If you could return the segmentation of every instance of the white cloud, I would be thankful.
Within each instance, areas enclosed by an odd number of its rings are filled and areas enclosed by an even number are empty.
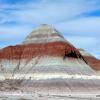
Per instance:
[[[72,42],[72,43],[78,47],[85,46],[83,47],[92,46],[97,43],[98,43],[98,40],[96,38],[92,37],[88,37],[84,36],[85,37],[79,36],[67,36],[66,34],[65,38]]]
[[[2,10],[7,9],[18,9],[16,10],[11,11],[7,17],[6,19],[4,15],[5,20],[15,20],[19,22],[20,23],[30,23],[28,24],[36,23],[34,24],[46,23],[53,24],[68,20],[80,15],[86,13],[99,9],[100,9],[100,5],[99,7],[96,3],[98,1],[95,1],[95,3],[91,3],[94,1],[88,2],[84,0],[81,0],[81,3],[80,0],[74,0],[76,1],[72,0],[72,1],[67,0],[63,0],[58,2],[59,1],[54,2],[49,0],[41,0],[41,2],[39,3],[28,3],[24,5],[16,4],[18,5],[2,5],[1,8]]]
[[[84,18],[75,19],[77,20],[72,20],[68,22],[64,22],[57,25],[56,25],[59,30],[59,27],[61,31],[71,33],[69,34],[78,35],[81,34],[79,35],[92,36],[100,36],[99,32],[100,34],[100,17],[82,17]],[[65,26],[67,27],[64,27]]]

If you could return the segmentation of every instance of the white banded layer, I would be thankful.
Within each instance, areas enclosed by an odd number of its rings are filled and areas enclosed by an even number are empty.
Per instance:
[[[15,76],[19,73],[19,76],[17,77],[31,77],[31,74],[33,78],[34,73],[38,73],[39,76],[39,73],[44,73],[43,75],[45,78],[45,76],[49,78],[48,73],[54,74],[55,76],[55,73],[63,73],[60,75],[65,75],[66,78],[68,77],[66,75],[80,75],[81,78],[81,75],[92,76],[92,75],[96,75],[95,71],[90,68],[91,67],[87,65],[83,60],[74,58],[67,58],[64,60],[63,61],[62,57],[54,57],[50,56],[47,56],[43,57],[37,57],[30,60],[29,59],[13,60],[5,60],[5,59],[0,61],[0,73],[3,73],[4,75],[5,76],[0,75],[3,77],[7,77],[7,78]],[[61,77],[58,74],[57,74],[57,76]]]
[[[29,80],[27,79],[34,80],[41,80],[56,79],[78,79],[82,80],[80,79],[85,80],[94,80],[92,79],[96,80],[94,79],[100,80],[100,76],[98,75],[89,75],[91,76],[87,75],[80,75],[78,74],[72,75],[64,73],[27,73],[27,75],[22,73],[17,73],[12,76],[12,74],[8,73],[10,74],[6,74],[5,76],[2,74],[0,74],[0,80],[11,79],[20,79],[25,80],[23,79]]]
[[[54,28],[48,25],[44,24],[42,25],[38,28],[33,31],[28,35],[23,43],[24,44],[38,43],[42,43],[55,42],[61,41],[65,42],[66,41],[62,35],[60,35],[60,33]]]

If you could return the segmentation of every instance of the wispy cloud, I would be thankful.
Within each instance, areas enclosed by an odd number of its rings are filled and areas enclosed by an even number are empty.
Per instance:
[[[100,1],[98,0],[54,0],[0,0],[0,47],[13,44],[21,42],[29,32],[30,32],[37,26],[43,23],[46,23],[54,26],[65,35],[66,38],[78,47],[84,48],[90,52],[92,52],[97,56],[98,54],[94,52],[96,52],[100,50],[100,47],[95,47],[100,44],[99,40],[100,34]],[[94,43],[94,45],[91,45],[91,43]],[[88,43],[86,42],[87,40],[88,42]],[[7,41],[8,43],[8,44],[6,43]]]
[[[83,35],[88,36],[96,36],[94,37],[98,36],[96,37],[100,36],[99,32],[100,34],[100,27],[99,29],[100,23],[100,17],[98,16],[94,17],[90,16],[92,17],[83,17],[75,19],[68,21],[63,22],[56,25],[56,26],[62,30],[62,31],[66,33],[67,32],[73,35],[80,35],[83,36],[81,35],[85,36]],[[62,27],[65,26],[67,27]]]

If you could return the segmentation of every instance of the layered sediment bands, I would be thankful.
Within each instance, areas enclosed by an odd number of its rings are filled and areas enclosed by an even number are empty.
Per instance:
[[[69,93],[67,92],[72,92],[72,91],[77,93],[78,92],[86,92],[93,93],[94,91],[98,91],[99,93],[100,89],[99,84],[100,84],[100,80],[86,80],[80,79],[82,80],[78,79],[63,79],[59,78],[61,79],[54,79],[40,80],[38,81],[34,80],[30,82],[26,81],[25,81],[21,84],[28,89],[26,90],[30,90],[28,88],[31,87],[30,89],[32,92],[32,90],[38,92],[44,93],[45,91],[45,93],[56,94],[58,95],[59,93],[59,95]]]
[[[80,75],[84,76],[84,75],[92,77],[90,76],[92,75],[96,75],[95,71],[90,68],[85,62],[80,59],[74,58],[67,58],[64,60],[63,61],[62,57],[54,57],[46,56],[42,57],[39,57],[33,58],[29,60],[25,59],[17,60],[5,60],[5,59],[0,61],[0,66],[1,67],[5,69],[2,71],[0,67],[0,72],[1,73],[0,75],[0,79],[29,79],[31,76],[31,78],[36,80],[41,79],[39,80],[46,78],[67,78],[67,75],[71,75],[75,76],[76,75]],[[52,76],[53,75],[55,76]]]
[[[10,46],[0,50],[0,59],[28,59],[33,58],[37,56],[46,56],[44,55],[51,56],[59,56],[64,58],[68,57],[77,58],[82,58],[82,57],[78,50],[71,45],[66,42],[51,42],[53,43],[49,43],[33,44],[22,45]]]
[[[42,25],[38,28],[32,31],[26,38],[23,43],[24,44],[37,43],[43,43],[54,42],[61,41],[65,42],[66,41],[62,35],[60,35],[60,33],[54,28],[48,25],[44,24]]]

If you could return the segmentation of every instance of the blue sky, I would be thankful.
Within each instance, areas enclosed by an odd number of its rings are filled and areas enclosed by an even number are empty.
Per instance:
[[[0,0],[0,46],[1,48],[9,45],[14,45],[22,42],[27,35],[35,28],[41,24],[45,23],[53,26],[61,32],[65,37],[68,40],[78,48],[82,48],[86,50],[95,56],[99,58],[100,58],[100,0]]]

